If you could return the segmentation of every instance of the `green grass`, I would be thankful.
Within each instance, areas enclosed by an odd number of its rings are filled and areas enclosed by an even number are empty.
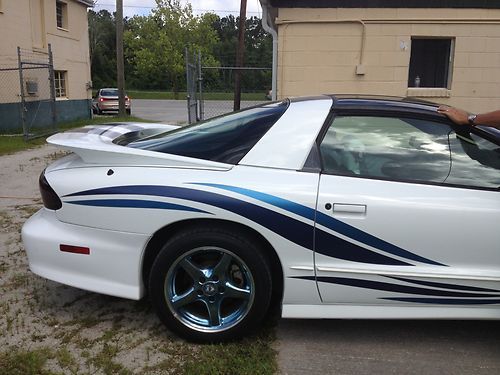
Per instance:
[[[29,351],[13,347],[6,351],[0,353],[0,375],[41,375],[50,374],[50,372],[44,369],[45,364],[49,359],[53,358],[53,355],[49,349],[38,349]]]
[[[190,358],[184,362],[183,369],[183,373],[195,375],[202,374],[218,375],[229,374],[249,375],[256,374],[275,374],[277,371],[276,352],[271,348],[272,340],[272,336],[269,332],[265,332],[256,337],[245,339],[240,342],[206,345],[202,346],[195,356]]]
[[[22,136],[8,136],[2,135],[0,138],[0,155],[4,155],[14,153],[23,150],[37,147],[46,143],[44,138],[40,138],[36,139],[26,142]]]
[[[187,94],[186,92],[179,92],[176,97],[173,92],[159,91],[153,91],[127,90],[127,94],[129,95],[131,99],[152,99],[175,100],[186,100]],[[233,100],[233,92],[205,92],[202,97],[206,100]],[[255,93],[241,93],[241,100],[265,101],[265,92],[259,92]]]
[[[23,136],[7,134],[8,135],[0,135],[0,155],[12,154],[13,153],[24,150],[38,147],[45,144],[46,137],[35,138],[27,141],[24,140]],[[151,122],[151,121],[132,116],[123,117],[111,116],[107,116],[103,117],[99,117],[92,119],[86,119],[63,123],[58,124],[58,131],[62,131],[73,128],[81,127],[87,125],[93,125],[114,122]]]

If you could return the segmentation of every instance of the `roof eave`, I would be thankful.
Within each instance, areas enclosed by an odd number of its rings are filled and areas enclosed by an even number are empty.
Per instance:
[[[94,5],[94,1],[92,0],[75,0],[78,2],[88,7],[93,7]]]

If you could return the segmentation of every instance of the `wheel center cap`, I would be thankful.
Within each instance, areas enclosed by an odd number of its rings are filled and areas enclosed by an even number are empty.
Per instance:
[[[209,296],[214,296],[217,292],[217,288],[214,282],[209,282],[207,283],[206,283],[202,286],[202,290],[204,294],[205,295],[211,297]]]

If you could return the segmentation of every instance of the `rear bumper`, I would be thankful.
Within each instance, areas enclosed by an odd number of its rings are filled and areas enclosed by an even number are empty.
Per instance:
[[[141,276],[142,254],[149,238],[147,235],[110,231],[62,223],[56,217],[55,212],[45,209],[41,209],[26,222],[22,229],[22,238],[28,257],[30,270],[34,273],[48,279],[75,287],[95,292],[136,300],[140,298],[145,294]],[[75,246],[82,246],[90,248],[90,255],[60,252],[60,244]]]
[[[112,101],[110,102],[99,102],[97,105],[98,108],[102,111],[118,111],[119,109],[119,105],[117,101]],[[126,110],[129,110],[131,106],[129,101],[129,103],[125,103],[125,106]]]

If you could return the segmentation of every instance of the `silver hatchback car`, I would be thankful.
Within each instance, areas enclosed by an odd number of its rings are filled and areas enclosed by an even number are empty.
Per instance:
[[[92,103],[92,109],[95,114],[102,114],[105,112],[119,112],[119,104],[118,100],[119,96],[117,88],[101,88],[93,98]],[[131,101],[129,97],[125,94],[125,106],[127,114],[131,114]]]

